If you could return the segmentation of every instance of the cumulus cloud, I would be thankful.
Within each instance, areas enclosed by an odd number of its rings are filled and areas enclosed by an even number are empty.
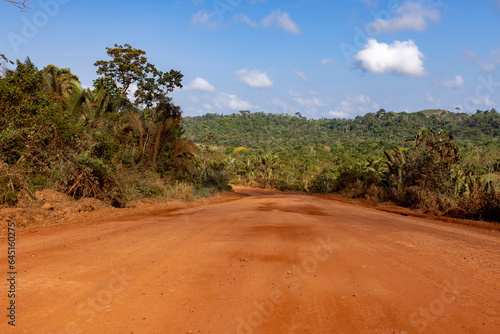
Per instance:
[[[221,93],[217,95],[217,96],[214,100],[215,105],[219,108],[226,108],[230,109],[234,111],[244,110],[248,110],[252,108],[252,105],[247,101],[245,101],[240,99],[235,95],[230,94],[226,93]]]
[[[264,72],[257,70],[250,71],[246,69],[243,69],[235,72],[240,81],[245,83],[251,87],[263,88],[266,87],[271,87],[273,84],[272,80],[268,77],[267,72]]]
[[[207,92],[214,91],[215,87],[212,85],[205,79],[198,77],[196,77],[189,85],[185,86],[185,89],[190,90],[202,91]]]
[[[322,107],[327,105],[320,99],[316,97],[314,97],[310,99],[305,99],[298,97],[292,99],[301,105],[301,106],[306,108],[313,109],[318,107]]]
[[[324,58],[321,60],[321,64],[323,65],[334,64],[335,62],[330,58]]]
[[[306,82],[309,82],[310,80],[304,73],[294,69],[292,69],[292,72],[298,76],[303,80]]]
[[[204,26],[212,29],[216,29],[220,28],[220,23],[214,22],[213,19],[217,14],[215,11],[210,13],[207,12],[203,10],[201,10],[194,14],[191,21],[191,24],[199,26]]]
[[[431,95],[433,94],[427,93],[426,96],[426,101],[431,103],[435,102],[435,100],[433,96]]]
[[[452,88],[462,88],[465,82],[462,76],[458,75],[453,79],[440,82],[436,82],[435,84],[443,87]]]
[[[240,23],[244,23],[253,28],[258,28],[259,25],[255,22],[253,21],[245,15],[243,14],[237,14],[231,19],[234,21]]]
[[[485,96],[487,97],[480,98],[476,97],[472,97],[469,99],[465,100],[465,105],[457,104],[455,108],[459,108],[461,110],[466,110],[470,112],[473,112],[480,108],[490,108],[496,106],[496,102],[492,100],[491,100],[490,96]]]
[[[475,52],[471,50],[465,50],[464,55],[466,60],[476,64],[479,68],[485,72],[492,72],[496,70],[500,64],[500,49],[492,49],[488,57],[484,59],[478,59]]]
[[[363,3],[370,8],[374,8],[378,5],[378,1],[376,0],[361,0],[359,1]]]
[[[294,34],[299,34],[301,31],[297,24],[292,20],[287,12],[283,12],[279,9],[274,11],[269,15],[262,20],[262,25],[266,28],[275,25],[279,27],[285,31]]]
[[[271,107],[273,111],[273,112],[284,113],[292,114],[299,111],[300,110],[279,99],[276,98],[271,100]]]
[[[349,116],[349,114],[345,112],[334,110],[336,111],[329,111],[329,115],[335,118],[348,118]]]
[[[420,77],[426,74],[424,69],[423,60],[425,57],[412,40],[406,41],[396,41],[392,44],[380,43],[374,39],[369,39],[365,48],[352,57],[360,68],[367,71],[375,73],[392,73],[398,75],[403,75],[416,77]]]
[[[339,106],[333,111],[330,111],[330,115],[335,117],[342,118],[347,118],[352,113],[367,112],[369,111],[378,110],[379,108],[378,104],[374,103],[368,95],[360,94],[355,96],[347,95],[346,99],[340,102]]]
[[[438,22],[440,19],[440,14],[438,10],[429,6],[425,7],[421,2],[407,1],[401,4],[396,10],[396,14],[394,17],[387,19],[377,18],[370,24],[373,30],[382,33],[386,33],[398,31],[409,30],[423,31],[426,30],[429,22]]]

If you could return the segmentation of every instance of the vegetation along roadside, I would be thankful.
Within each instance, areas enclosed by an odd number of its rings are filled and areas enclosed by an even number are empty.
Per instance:
[[[436,214],[454,217],[500,221],[500,196],[497,191],[500,174],[500,115],[495,109],[469,114],[439,110],[426,110],[415,113],[396,113],[383,110],[353,119],[307,119],[299,114],[293,115],[241,112],[230,115],[207,114],[203,116],[183,118],[181,108],[175,104],[169,95],[175,88],[182,88],[182,73],[176,70],[162,71],[147,61],[146,52],[127,45],[116,45],[106,49],[110,59],[94,62],[99,76],[91,88],[84,88],[70,69],[49,65],[40,70],[29,59],[15,64],[6,63],[0,81],[0,206],[13,206],[34,200],[37,190],[52,189],[66,193],[77,199],[90,197],[99,199],[117,207],[124,207],[128,201],[142,198],[161,197],[176,198],[191,199],[230,189],[229,183],[312,193],[339,192],[352,198],[366,198],[376,203],[386,201]],[[138,87],[132,97],[128,92],[132,84]]]

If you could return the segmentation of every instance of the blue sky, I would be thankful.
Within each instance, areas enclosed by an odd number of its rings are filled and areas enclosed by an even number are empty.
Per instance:
[[[49,64],[70,68],[88,87],[97,76],[93,62],[107,58],[105,47],[126,43],[146,51],[149,61],[162,70],[177,69],[184,74],[183,87],[171,95],[187,116],[211,113],[226,114],[244,110],[294,114],[298,112],[309,118],[351,118],[381,109],[412,112],[430,108],[453,110],[457,107],[469,112],[500,107],[500,0],[405,0],[300,0],[278,1],[265,0],[103,1],[50,0],[30,1],[30,10],[24,13],[6,2],[0,0],[0,52],[12,59],[24,59],[28,55],[39,68]]]

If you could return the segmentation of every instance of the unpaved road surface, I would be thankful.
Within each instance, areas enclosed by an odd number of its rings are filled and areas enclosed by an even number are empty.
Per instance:
[[[7,325],[8,281],[2,280],[0,333],[167,333],[279,333],[500,333],[500,233],[429,220],[401,216],[344,203],[302,195],[286,195],[259,191],[241,190],[246,196],[236,194],[215,203],[128,214],[120,218],[109,218],[17,231],[16,328]],[[1,241],[1,267],[7,279],[7,242],[5,232]]]

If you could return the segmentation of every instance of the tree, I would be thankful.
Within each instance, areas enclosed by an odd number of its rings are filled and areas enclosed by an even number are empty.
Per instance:
[[[5,72],[6,72],[7,67],[6,66],[7,64],[11,64],[14,65],[14,62],[8,59],[5,55],[1,54],[0,55],[0,78],[2,78],[3,77]]]
[[[43,75],[28,58],[24,63],[18,61],[16,70],[7,70],[4,78],[0,80],[0,110],[2,110],[0,117],[0,156],[9,164],[33,163],[29,169],[33,172],[46,167],[47,157],[51,153],[59,151],[70,141],[77,137],[70,129],[72,125],[68,123],[69,113],[63,108],[65,100],[53,91],[45,89]]]
[[[119,97],[120,93],[116,87],[115,86],[113,81],[108,78],[105,78],[101,77],[94,80],[93,83],[94,90],[93,91],[94,94],[98,94],[98,92],[103,88],[106,93],[106,94],[111,96],[113,99],[117,99]]]
[[[7,58],[6,57],[4,54],[0,54],[0,62],[4,62],[9,63],[13,65],[14,65],[14,62],[10,60]]]
[[[121,45],[114,44],[114,48],[107,48],[108,55],[113,58],[111,61],[98,60],[94,65],[98,67],[97,73],[105,76],[100,82],[105,85],[110,82],[120,91],[119,97],[123,98],[125,94],[132,84],[137,83],[137,90],[134,95],[135,99],[135,104],[150,109],[164,102],[169,102],[167,94],[172,91],[177,87],[183,88],[181,83],[183,76],[180,71],[172,70],[168,72],[163,72],[147,61],[146,52],[142,50],[133,48],[129,44]]]
[[[110,61],[99,60],[93,65],[98,67],[97,73],[111,80],[120,91],[120,97],[123,97],[132,84],[141,80],[144,80],[147,63],[146,52],[142,50],[132,48],[129,44],[121,45],[115,44],[113,48],[107,48],[107,54],[113,59]]]
[[[69,97],[73,92],[79,85],[79,79],[77,75],[72,74],[70,68],[59,68],[52,64],[47,66],[43,70],[43,74],[44,80],[46,84],[52,91],[56,92],[59,96]]]
[[[444,130],[437,132],[427,128],[422,128],[410,141],[414,141],[415,145],[413,152],[408,152],[406,149],[396,148],[384,152],[387,159],[387,164],[389,171],[386,180],[395,193],[394,193],[399,200],[407,197],[408,189],[417,187],[423,189],[437,191],[443,194],[451,191],[453,187],[452,182],[452,167],[460,161],[460,153],[459,148],[455,145],[453,134]],[[410,203],[415,201],[414,195],[411,191],[412,195],[409,199]]]
[[[154,65],[147,63],[145,70],[145,74],[139,81],[137,89],[134,95],[136,105],[144,105],[148,109],[149,109],[156,105],[156,106],[162,102],[168,100],[166,95],[177,87],[181,88],[183,87],[181,83],[183,76],[180,71],[177,71],[172,69],[168,72],[163,72],[156,69]]]
[[[113,59],[109,61],[97,61],[94,65],[98,67],[97,73],[105,76],[95,81],[94,85],[112,94],[115,88],[119,90],[119,100],[128,103],[125,114],[129,123],[123,128],[124,132],[132,130],[135,135],[139,147],[140,159],[147,164],[160,168],[160,165],[178,167],[176,163],[188,156],[190,152],[195,151],[195,145],[182,138],[181,113],[180,107],[173,104],[171,98],[166,96],[177,87],[183,88],[181,83],[183,76],[181,72],[172,69],[168,72],[160,71],[152,64],[147,61],[146,52],[142,50],[132,48],[129,44],[121,45],[115,44],[113,48],[107,48],[107,53]],[[135,100],[133,104],[129,101],[125,95],[130,86],[135,83],[138,87],[134,94]]]

